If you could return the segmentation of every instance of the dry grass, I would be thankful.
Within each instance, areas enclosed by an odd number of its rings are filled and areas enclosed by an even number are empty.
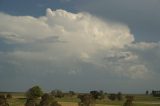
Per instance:
[[[63,106],[78,106],[78,104],[77,103],[69,102],[61,102],[59,103]]]

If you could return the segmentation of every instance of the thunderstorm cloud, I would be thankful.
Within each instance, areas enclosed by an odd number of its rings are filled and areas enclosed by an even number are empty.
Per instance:
[[[16,78],[12,76],[33,76],[38,78],[29,79],[35,82],[42,82],[39,77],[46,77],[52,75],[55,77],[58,75],[62,77],[65,75],[69,77],[77,77],[77,83],[79,82],[80,78],[84,77],[88,81],[81,81],[87,85],[92,82],[91,80],[97,81],[92,76],[101,76],[103,80],[108,77],[114,76],[118,79],[119,78],[123,78],[136,80],[139,79],[143,80],[152,79],[159,74],[158,69],[159,71],[160,67],[158,64],[160,61],[160,42],[151,43],[153,42],[135,42],[135,39],[128,26],[122,23],[118,23],[104,20],[85,12],[74,13],[68,12],[62,9],[56,10],[46,9],[46,15],[37,18],[32,16],[14,16],[4,13],[0,13],[0,38],[1,42],[0,59],[0,76],[5,80],[3,76],[9,72],[13,74],[8,75],[15,84],[20,78],[26,83],[28,79],[23,78],[19,77]],[[92,75],[87,79],[87,74]],[[2,83],[0,80],[0,84],[3,85]]]

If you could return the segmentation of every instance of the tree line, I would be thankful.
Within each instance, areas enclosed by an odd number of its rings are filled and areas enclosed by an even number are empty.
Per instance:
[[[107,98],[112,101],[118,100],[119,101],[123,101],[121,100],[125,99],[123,106],[131,106],[133,105],[132,100],[133,102],[134,98],[133,96],[126,96],[124,97],[121,92],[116,93],[118,94],[111,93],[113,94],[107,94],[107,93],[102,91],[101,89],[100,91],[94,90],[89,92],[89,93],[80,94],[73,92],[75,91],[70,91],[67,93],[65,93],[60,90],[53,90],[49,93],[44,93],[40,87],[38,86],[33,86],[33,87],[27,90],[26,95],[26,99],[25,106],[62,106],[54,99],[57,98],[61,98],[65,96],[68,96],[72,97],[74,96],[79,99],[78,105],[81,106],[95,106],[96,100],[103,100]],[[7,104],[7,99],[11,99],[12,97],[12,95],[10,94],[5,95],[7,96],[1,95],[0,96],[0,106],[9,106],[8,102]]]

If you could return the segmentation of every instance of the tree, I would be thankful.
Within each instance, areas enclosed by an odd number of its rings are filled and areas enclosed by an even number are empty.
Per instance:
[[[153,90],[152,93],[153,96],[156,97],[160,97],[160,91],[157,91]]]
[[[69,94],[71,97],[75,95],[76,93],[73,91],[69,91]]]
[[[56,101],[55,101],[54,97],[52,95],[45,93],[42,97],[41,101],[40,102],[39,106],[62,106]]]
[[[81,100],[80,101],[78,105],[81,106],[95,106],[95,99],[91,96],[93,95],[85,94],[84,95],[80,95],[77,97]]]
[[[11,94],[7,94],[6,97],[7,99],[11,99],[12,97],[12,95]]]
[[[132,103],[134,99],[134,97],[132,96],[126,96],[126,100],[124,104],[122,105],[125,106],[133,106],[133,103]]]
[[[110,94],[108,97],[109,99],[113,101],[116,100],[116,94]]]
[[[60,98],[64,97],[64,93],[60,90],[52,90],[51,93],[52,96]]]
[[[98,99],[100,95],[101,94],[97,91],[90,91],[90,93],[94,99]]]
[[[104,98],[104,94],[102,90],[98,91],[90,91],[90,93],[94,99],[103,99]]]
[[[121,92],[118,92],[117,97],[118,100],[121,101],[123,99],[122,94]]]
[[[42,96],[43,94],[43,92],[39,86],[35,86],[31,88],[26,92],[27,100],[25,104],[25,106],[38,106],[36,99]]]
[[[43,93],[42,89],[38,86],[35,86],[31,88],[26,92],[27,99],[28,98],[32,99],[30,98],[35,99],[36,99],[42,96],[43,94]]]
[[[105,94],[101,89],[99,92],[99,99],[104,99],[105,98]]]
[[[150,94],[149,93],[148,89],[146,92],[146,95]]]

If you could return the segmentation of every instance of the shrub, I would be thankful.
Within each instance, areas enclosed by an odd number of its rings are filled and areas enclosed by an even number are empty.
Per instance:
[[[80,95],[77,97],[81,100],[80,101],[78,105],[81,106],[95,106],[95,100],[92,96],[88,94],[83,94],[85,95]]]
[[[113,101],[116,100],[116,94],[110,94],[108,97],[109,99]]]
[[[7,99],[11,99],[12,97],[12,95],[11,94],[7,94],[6,97]]]
[[[6,95],[0,95],[0,106],[9,106],[9,104],[8,104],[6,99],[5,96]]]
[[[90,93],[94,99],[103,99],[104,98],[104,94],[102,90],[100,91],[90,91]]]
[[[60,90],[52,90],[51,93],[52,96],[60,98],[64,97],[64,93]]]
[[[113,101],[117,99],[118,100],[120,101],[123,100],[123,97],[121,92],[119,92],[116,94],[113,93],[108,96],[109,99]]]
[[[73,96],[77,94],[73,91],[69,91],[69,95],[72,97]]]
[[[124,104],[122,105],[125,106],[133,106],[133,103],[132,103],[134,99],[134,97],[132,96],[126,96],[126,100]]]
[[[149,93],[148,89],[146,92],[146,95],[150,94]]]
[[[94,99],[98,99],[99,97],[99,92],[97,91],[90,91],[90,93]]]
[[[41,100],[39,106],[62,106],[56,101],[55,101],[54,97],[49,94],[48,95],[47,93],[43,95]]]
[[[25,104],[25,106],[38,106],[38,105],[36,101],[36,99],[30,98],[28,98]]]

